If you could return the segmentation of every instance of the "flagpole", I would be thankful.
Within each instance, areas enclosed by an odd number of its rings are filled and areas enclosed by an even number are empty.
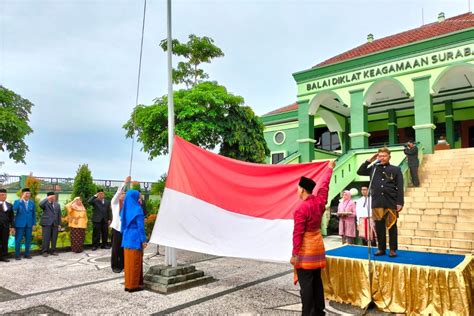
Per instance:
[[[171,162],[171,155],[173,146],[174,130],[174,113],[173,92],[172,69],[172,46],[171,23],[171,0],[167,0],[167,49],[168,71],[168,146],[170,158],[170,164]],[[165,264],[175,267],[177,266],[176,253],[175,249],[170,247],[166,247],[165,252]]]

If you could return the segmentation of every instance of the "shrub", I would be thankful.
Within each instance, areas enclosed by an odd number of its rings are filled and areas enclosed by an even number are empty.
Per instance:
[[[167,179],[167,175],[166,173],[162,175],[161,174],[160,180],[159,178],[158,182],[152,184],[151,187],[151,194],[153,195],[157,195],[161,197],[164,191],[165,187],[166,179]]]
[[[34,202],[35,203],[36,217],[37,221],[37,225],[39,225],[39,221],[41,217],[42,213],[42,211],[40,207],[39,206],[39,202],[40,202],[37,196],[40,190],[40,181],[36,178],[30,174],[26,179],[25,184],[25,188],[29,188],[31,193],[30,200]],[[21,197],[22,194],[21,189],[17,192],[17,197]]]
[[[71,196],[71,200],[78,196],[80,196],[84,204],[87,208],[87,200],[95,194],[97,190],[96,186],[93,181],[91,173],[87,164],[82,164],[78,168],[74,182],[73,189]]]
[[[132,190],[141,190],[140,182],[133,181],[131,187]]]
[[[156,214],[151,214],[145,218],[145,229],[146,235],[148,239],[151,237],[151,232],[152,234],[153,229],[157,216]]]
[[[149,216],[153,214],[157,214],[160,205],[160,201],[156,200],[148,199],[146,202],[146,207],[147,215]]]
[[[35,227],[32,232],[32,243],[39,246],[41,249],[42,241],[42,228],[40,224],[39,226],[39,222]]]

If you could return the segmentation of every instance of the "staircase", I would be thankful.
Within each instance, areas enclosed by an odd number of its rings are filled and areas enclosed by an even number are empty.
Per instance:
[[[400,215],[398,223],[399,231],[399,249],[405,249],[443,253],[474,254],[474,147],[465,149],[459,149],[438,151],[434,154],[424,156],[423,166],[418,170],[421,182],[420,187],[408,187],[405,192],[405,206]]]

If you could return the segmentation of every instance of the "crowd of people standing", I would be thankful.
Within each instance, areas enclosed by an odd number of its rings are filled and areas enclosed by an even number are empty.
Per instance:
[[[129,292],[139,291],[143,289],[143,251],[147,246],[147,241],[144,222],[146,211],[143,197],[139,190],[126,190],[131,181],[131,177],[127,177],[124,182],[117,190],[112,200],[106,199],[103,190],[99,189],[95,195],[88,199],[88,203],[93,208],[91,220],[93,224],[92,241],[92,250],[95,251],[100,247],[104,249],[110,249],[109,242],[109,226],[112,231],[111,269],[116,273],[125,272],[125,290]],[[2,188],[0,192],[0,261],[9,263],[8,254],[8,240],[10,235],[14,235],[15,241],[14,260],[32,259],[31,252],[32,233],[37,223],[37,218],[35,201],[31,200],[31,192],[29,188],[22,188],[21,197],[12,204],[7,201],[7,190]],[[55,192],[48,192],[46,198],[39,202],[39,206],[42,211],[39,221],[42,233],[41,255],[45,257],[58,255],[56,245],[62,221],[61,206],[57,201]],[[71,250],[75,253],[83,252],[88,221],[87,211],[80,197],[76,197],[64,206],[67,212],[66,218],[70,231]],[[21,257],[21,247],[24,240],[24,253]]]

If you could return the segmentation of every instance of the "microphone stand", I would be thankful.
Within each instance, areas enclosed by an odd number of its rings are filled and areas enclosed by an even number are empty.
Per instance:
[[[367,235],[368,255],[368,263],[369,283],[369,287],[371,303],[373,303],[372,296],[372,284],[371,261],[371,253],[372,243],[371,239],[372,231],[371,219],[372,215],[371,205],[372,199],[371,189],[376,168],[378,166],[378,162],[376,161],[373,165],[373,169],[372,174],[370,177],[368,191],[368,196],[365,201],[364,206],[365,208],[367,202],[367,212],[369,216],[368,219],[368,231]],[[370,302],[366,309],[370,306]],[[364,311],[364,315],[365,313],[366,311]]]

